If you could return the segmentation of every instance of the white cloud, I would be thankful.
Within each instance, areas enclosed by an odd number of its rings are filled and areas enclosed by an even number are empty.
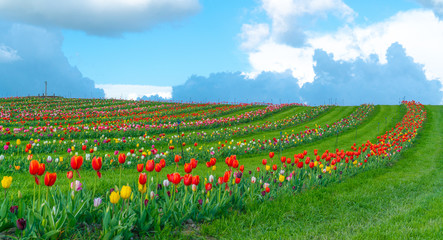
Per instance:
[[[0,3],[0,16],[8,20],[25,22],[31,24],[37,25],[61,27],[61,28],[79,30],[95,35],[118,35],[124,32],[142,31],[160,23],[178,20],[196,13],[200,8],[198,0],[66,0],[62,1],[56,0],[38,0],[40,1],[26,0],[21,1],[13,0],[2,0]]]
[[[7,46],[0,44],[0,63],[5,62],[13,62],[21,59],[21,57],[17,54],[17,50],[11,48]]]
[[[96,84],[96,88],[101,88],[104,90],[106,98],[126,99],[135,100],[139,97],[147,96],[147,97],[158,94],[161,97],[169,99],[172,98],[172,87],[153,86],[147,85],[135,85],[113,84]]]
[[[352,21],[355,15],[355,12],[341,0],[308,0],[310,1],[302,0],[262,0],[262,7],[272,20],[274,34],[283,33],[289,31],[292,26],[297,23],[297,18],[307,15],[326,17],[328,13],[332,13],[337,16],[345,18],[349,21]]]
[[[240,36],[243,40],[242,45],[241,43],[241,48],[246,50],[250,50],[254,49],[260,45],[269,35],[269,25],[267,24],[253,24],[255,25],[247,24],[243,24],[242,28],[242,32]]]
[[[438,79],[443,82],[443,69],[440,65],[443,61],[443,49],[441,45],[443,41],[443,23],[431,10],[413,10],[405,12],[400,12],[385,21],[364,27],[352,27],[346,26],[334,33],[329,34],[311,33],[307,38],[306,45],[298,48],[275,42],[272,38],[265,39],[262,43],[258,44],[257,51],[249,51],[249,60],[253,69],[253,76],[262,71],[269,71],[282,72],[288,69],[303,82],[312,82],[315,76],[313,69],[315,63],[313,59],[314,49],[321,49],[334,55],[334,60],[352,61],[358,58],[368,59],[371,54],[376,54],[379,58],[381,63],[386,63],[386,52],[391,43],[398,42],[405,48],[407,55],[412,57],[415,62],[423,65],[427,79]]]
[[[258,75],[262,71],[269,71],[281,73],[290,70],[293,76],[299,80],[299,84],[311,81],[316,76],[312,67],[314,63],[312,57],[314,53],[314,49],[310,48],[296,48],[281,44],[272,42],[261,45],[258,50],[249,54],[249,61],[255,72],[251,75],[247,75],[251,77]]]

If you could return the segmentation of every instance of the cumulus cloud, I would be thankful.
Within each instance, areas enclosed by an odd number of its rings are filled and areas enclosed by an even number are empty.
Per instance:
[[[272,38],[274,41],[281,42],[294,46],[299,46],[304,44],[306,36],[304,30],[306,26],[300,22],[307,19],[327,18],[331,14],[350,22],[357,14],[341,0],[312,0],[308,1],[302,0],[262,0],[262,8],[270,18],[272,22]]]
[[[69,97],[94,97],[99,98],[104,96],[103,90],[95,88],[93,80],[84,77],[77,68],[71,66],[61,50],[63,38],[60,32],[49,31],[41,28],[20,24],[10,24],[0,23],[0,46],[9,46],[2,49],[9,53],[9,60],[13,59],[15,61],[0,62],[0,96],[4,97],[15,96],[22,96],[35,95],[44,93],[44,82],[48,81],[48,94],[53,95]]]
[[[309,33],[304,45],[296,47],[284,42],[275,41],[272,36],[265,39],[260,43],[256,43],[256,48],[247,52],[249,57],[249,61],[253,69],[248,75],[253,77],[258,75],[261,71],[269,71],[282,72],[290,70],[295,78],[299,79],[301,84],[314,81],[315,77],[314,70],[316,63],[314,59],[315,49],[321,49],[328,53],[333,54],[335,61],[354,61],[358,58],[368,62],[374,53],[382,64],[387,63],[386,53],[391,44],[398,42],[404,47],[407,55],[412,57],[417,63],[422,64],[427,80],[436,79],[443,82],[443,70],[440,66],[443,61],[443,49],[440,45],[443,41],[443,22],[431,10],[411,10],[404,12],[400,12],[384,21],[363,27],[355,26],[351,27],[347,25],[332,33]]]
[[[46,27],[51,26],[69,29],[80,30],[93,35],[118,35],[124,32],[138,32],[152,27],[157,24],[179,20],[194,14],[199,11],[200,7],[198,0],[66,0],[62,1],[54,0],[41,0],[37,1],[29,0],[4,0],[0,2],[0,16],[5,19],[13,21],[17,21]]]
[[[117,84],[98,84],[97,87],[103,89],[105,94],[105,98],[112,98],[121,99],[136,100],[144,97],[144,96],[148,97],[153,95],[157,95],[165,99],[170,99],[171,97],[172,87],[168,87],[144,85],[139,85]]]
[[[243,41],[240,47],[246,50],[252,50],[259,46],[269,35],[269,25],[267,24],[243,24],[242,28],[242,32],[240,35]]]
[[[277,103],[282,102],[306,102],[312,105],[333,103],[351,105],[364,103],[387,104],[398,104],[403,98],[416,100],[428,104],[439,104],[442,100],[442,93],[439,89],[443,86],[439,81],[428,81],[424,73],[423,66],[414,62],[412,58],[406,54],[405,49],[398,43],[393,43],[388,49],[386,55],[386,62],[382,63],[375,54],[369,56],[369,59],[358,58],[349,61],[335,60],[333,55],[320,49],[315,49],[313,59],[316,63],[314,70],[315,80],[300,87],[297,79],[293,77],[291,71],[279,73],[273,72],[263,72],[257,75],[255,79],[251,79],[240,73],[222,73],[212,74],[208,77],[192,76],[182,85],[173,87],[173,100],[196,101],[224,101],[251,102],[260,101]]]

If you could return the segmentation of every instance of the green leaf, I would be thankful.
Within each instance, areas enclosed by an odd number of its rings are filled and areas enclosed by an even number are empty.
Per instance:
[[[53,236],[58,233],[60,232],[57,230],[53,230],[51,231],[50,231],[46,233],[42,236],[43,239],[47,239]]]

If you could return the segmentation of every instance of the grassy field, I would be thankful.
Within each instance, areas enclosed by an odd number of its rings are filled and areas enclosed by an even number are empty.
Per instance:
[[[203,224],[199,228],[183,233],[182,237],[190,238],[227,239],[441,239],[443,235],[443,153],[442,149],[443,143],[442,115],[443,107],[439,106],[427,106],[428,118],[414,146],[403,153],[399,161],[385,168],[368,171],[347,179],[341,183],[306,191],[301,194],[294,195],[290,194],[269,202],[248,206],[244,213],[232,212],[223,217],[212,222]]]
[[[443,106],[426,106],[428,117],[412,148],[403,151],[400,159],[381,168],[364,171],[354,176],[343,177],[340,182],[304,190],[300,193],[286,192],[271,200],[250,202],[242,209],[230,209],[214,220],[185,225],[163,235],[175,238],[194,239],[375,239],[439,239],[443,234],[443,210],[442,137],[443,131],[441,127]],[[279,156],[291,157],[306,150],[312,159],[314,150],[335,152],[335,148],[350,151],[353,144],[359,145],[368,141],[377,142],[377,137],[396,127],[406,113],[406,107],[401,105],[377,105],[363,122],[336,135],[325,137],[313,142],[300,144],[274,153],[276,157],[268,163],[279,163]],[[244,136],[235,136],[228,140],[237,141],[278,137],[281,131],[285,134],[296,133],[318,126],[330,125],[348,116],[356,110],[355,106],[342,107],[336,106],[316,117],[300,124],[282,129],[263,132],[252,132]],[[84,191],[91,191],[96,182],[99,187],[95,193],[106,201],[106,194],[110,189],[119,184],[120,168],[102,171],[102,178],[98,180],[96,172],[91,170],[80,170]],[[34,178],[26,171],[17,171],[12,173],[14,189],[11,195],[16,196],[18,188],[26,201],[31,201],[34,188]],[[267,150],[259,154],[238,155],[239,164],[244,166],[244,174],[262,166],[262,159],[269,157]],[[217,162],[217,169],[209,170],[204,163],[210,159],[197,159],[200,163],[191,173],[203,177],[210,175],[221,176],[228,169],[221,157]],[[291,107],[262,119],[258,119],[249,123],[232,126],[238,127],[286,118],[307,110],[309,107]],[[154,181],[165,179],[167,173],[178,172],[184,176],[183,165],[166,165],[160,173],[152,172],[147,174]],[[134,163],[123,170],[123,183],[136,184],[139,174]],[[69,193],[70,180],[66,176],[66,171],[59,171],[55,188]],[[217,146],[217,141],[200,144],[204,146]],[[65,161],[69,162],[70,157],[66,153]],[[80,230],[75,238],[84,233]],[[258,106],[246,110],[262,108]],[[84,162],[90,166],[90,161]],[[235,114],[242,113],[236,110]]]

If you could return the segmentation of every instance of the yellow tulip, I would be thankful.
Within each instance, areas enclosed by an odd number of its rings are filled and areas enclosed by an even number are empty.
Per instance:
[[[21,144],[21,140],[19,139],[17,139],[16,142],[17,145],[20,145]]]
[[[139,183],[138,186],[138,191],[142,193],[145,193],[147,189],[146,186],[146,184],[142,185]]]
[[[131,193],[131,188],[128,186],[123,186],[121,190],[121,197],[124,199],[128,199],[130,197]]]
[[[330,172],[328,171],[330,171],[330,167],[328,165],[326,168],[326,171]]]
[[[269,171],[270,169],[270,165],[266,165],[266,171]]]
[[[2,186],[4,189],[8,189],[11,185],[12,181],[12,177],[10,176],[4,176],[1,182]]]
[[[115,204],[118,203],[118,202],[120,198],[119,192],[115,191],[113,191],[110,195],[110,199],[111,203]]]
[[[216,165],[212,166],[212,171],[215,171],[216,170],[216,166],[214,166]]]
[[[279,181],[282,182],[285,180],[285,176],[283,175],[279,175]]]

